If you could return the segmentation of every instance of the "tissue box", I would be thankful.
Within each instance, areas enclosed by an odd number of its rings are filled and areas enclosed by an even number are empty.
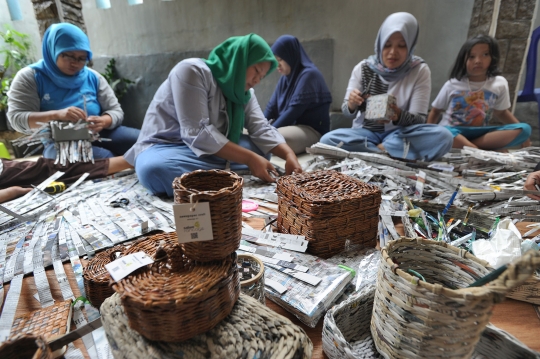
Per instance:
[[[393,95],[387,94],[378,95],[372,96],[367,99],[367,104],[366,108],[365,119],[383,121],[391,121],[391,118],[396,114],[390,106],[392,104],[396,104],[396,99]]]

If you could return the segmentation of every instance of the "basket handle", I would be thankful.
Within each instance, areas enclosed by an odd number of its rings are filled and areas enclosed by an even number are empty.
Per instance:
[[[499,276],[486,286],[495,296],[495,302],[501,302],[506,296],[507,292],[523,283],[532,276],[537,268],[540,268],[540,252],[538,251],[530,250],[519,258],[511,263],[507,265],[507,269]]]

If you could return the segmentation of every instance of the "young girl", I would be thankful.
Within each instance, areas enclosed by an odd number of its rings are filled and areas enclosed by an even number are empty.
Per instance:
[[[506,79],[498,75],[499,48],[495,39],[486,35],[478,35],[465,43],[459,52],[450,76],[450,80],[446,82],[433,103],[431,111],[428,117],[428,123],[437,123],[441,112],[445,111],[440,125],[446,126],[454,135],[453,148],[462,148],[466,146],[489,150],[497,150],[520,145],[524,147],[530,145],[529,137],[531,133],[531,126],[518,121],[509,110],[510,104],[508,85]],[[487,126],[493,115],[506,124],[501,126]]]
[[[430,161],[441,157],[452,148],[452,134],[443,127],[425,124],[428,111],[431,86],[431,73],[427,64],[420,58],[413,55],[419,32],[419,28],[416,18],[408,13],[400,12],[389,15],[380,27],[375,43],[375,54],[362,61],[353,69],[341,111],[347,116],[354,119],[352,128],[337,129],[328,133],[321,138],[320,142],[330,145],[339,146],[348,151],[381,153],[384,149],[391,157]],[[392,94],[397,99],[393,109],[396,115],[389,122],[380,122],[374,119],[365,118],[366,97],[385,93]]]

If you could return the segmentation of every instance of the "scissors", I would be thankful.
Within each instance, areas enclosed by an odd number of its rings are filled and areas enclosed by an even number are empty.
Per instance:
[[[365,98],[366,95],[368,95],[368,93],[370,90],[371,85],[373,81],[373,77],[368,84],[368,85],[365,90],[361,93],[361,97]]]
[[[371,85],[373,81],[373,77],[369,82],[365,90],[361,92],[360,96],[365,99],[369,92]],[[361,106],[358,106],[358,108],[359,110]]]
[[[110,206],[117,208],[120,207],[125,208],[129,204],[129,200],[126,198],[121,198],[117,200],[115,200],[110,202]]]

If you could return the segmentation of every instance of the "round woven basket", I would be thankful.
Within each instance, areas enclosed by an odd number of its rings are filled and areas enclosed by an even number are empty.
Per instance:
[[[231,313],[210,330],[183,342],[158,342],[148,340],[130,328],[118,294],[114,294],[103,303],[101,310],[103,324],[112,353],[116,359],[152,359],[171,358],[202,359],[210,358],[217,359],[242,358],[249,359],[260,358],[307,359],[312,357],[313,344],[302,328],[247,295],[241,294]]]
[[[22,334],[9,339],[0,344],[0,358],[5,359],[52,359],[53,357],[51,351],[43,337],[29,334]]]
[[[127,277],[113,284],[113,289],[120,295],[131,328],[152,341],[180,342],[211,329],[230,313],[240,293],[240,287],[235,252],[221,261],[198,263],[184,257],[180,243],[166,244],[155,252],[156,260],[153,264],[140,268]],[[141,250],[141,246],[148,243],[142,242],[131,247],[129,252],[133,253]]]
[[[253,255],[249,254],[238,254],[237,260],[240,278],[241,291],[245,294],[256,299],[263,304],[265,304],[264,264],[260,259]]]
[[[241,209],[242,201],[242,191],[243,179],[234,173],[221,170],[198,170],[184,174],[173,181],[174,202],[178,204],[200,202],[209,202],[212,225],[213,237],[211,241],[192,242],[183,244],[185,255],[189,258],[200,262],[204,262],[223,259],[238,249],[241,238],[242,213]]]
[[[110,278],[109,273],[105,267],[105,265],[115,260],[122,255],[125,248],[122,244],[97,253],[95,257],[90,260],[83,270],[83,279],[86,296],[87,298],[94,307],[99,308],[105,299],[114,294],[114,290],[109,286]]]
[[[493,304],[503,300],[507,291],[528,279],[540,262],[540,253],[531,251],[527,253],[517,262],[509,265],[505,272],[485,286],[466,288],[471,284],[491,271],[488,263],[475,257],[467,252],[442,242],[420,239],[403,238],[392,242],[382,250],[383,259],[379,267],[373,314],[371,325],[371,331],[377,350],[389,357],[402,358],[470,358],[491,316]]]
[[[331,359],[367,359],[382,358],[375,346],[370,330],[370,321],[372,314],[375,290],[375,285],[363,289],[329,310],[325,316],[322,334],[322,347],[327,356]],[[506,332],[490,324],[482,333],[472,358],[477,359],[538,359],[540,354],[534,351]]]

